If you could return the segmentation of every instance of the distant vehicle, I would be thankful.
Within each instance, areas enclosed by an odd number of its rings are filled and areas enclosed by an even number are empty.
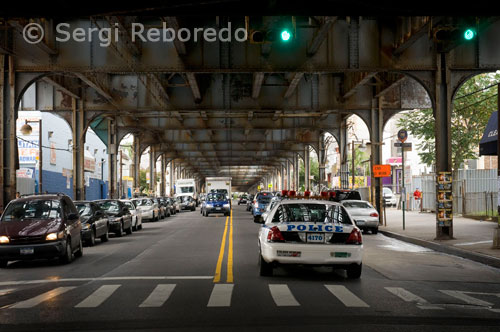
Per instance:
[[[83,255],[83,243],[81,235],[82,226],[79,214],[72,200],[64,194],[45,194],[26,196],[10,201],[0,219],[0,267],[6,267],[9,261],[18,260],[27,260],[45,258],[58,258],[64,263],[70,263],[74,257],[79,257]]]
[[[153,199],[146,197],[142,197],[144,198],[137,198],[132,200],[137,207],[142,213],[142,220],[148,220],[155,221],[159,220],[159,208],[157,203],[152,200]]]
[[[335,202],[340,202],[344,200],[360,200],[362,199],[360,194],[359,191],[355,190],[347,189],[335,189],[330,191],[330,200],[331,200]]]
[[[252,208],[252,213],[255,222],[262,220],[262,215],[265,211],[267,207],[267,205],[271,203],[272,195],[273,194],[263,193],[259,193],[254,200],[254,202]]]
[[[176,213],[175,208],[173,204],[173,201],[168,197],[162,197],[165,203],[165,205],[168,211],[168,215],[170,216],[175,214]]]
[[[129,210],[132,216],[132,227],[134,231],[141,230],[142,228],[142,213],[134,203],[132,200],[122,200],[122,201]]]
[[[397,204],[397,198],[393,193],[391,189],[387,187],[383,187],[383,197],[385,206],[391,206],[395,207]]]
[[[203,205],[203,209],[202,214],[207,217],[211,214],[216,213],[222,213],[226,216],[229,216],[231,207],[230,206],[229,200],[225,194],[219,193],[209,193],[204,204]]]
[[[165,217],[170,216],[170,213],[167,209],[165,202],[159,197],[152,197],[154,198],[150,198],[156,203],[157,203],[159,211],[159,217],[160,219],[164,219]]]
[[[317,265],[330,266],[335,269],[339,268],[346,270],[348,278],[356,279],[361,277],[363,249],[361,232],[351,219],[345,208],[338,203],[327,201],[301,200],[290,199],[281,201],[273,208],[265,221],[257,221],[264,224],[260,229],[258,237],[260,276],[272,276],[274,267],[281,265]]]
[[[196,209],[196,203],[194,199],[190,196],[181,196],[179,197],[180,201],[180,210],[188,210],[195,211]]]
[[[359,228],[365,231],[371,231],[373,235],[378,233],[379,215],[377,211],[368,201],[358,200],[345,200],[340,203],[343,205]]]
[[[95,245],[96,238],[100,238],[102,243],[108,241],[109,237],[108,233],[109,229],[108,219],[104,212],[100,209],[98,205],[93,202],[89,201],[75,201],[74,203],[79,213],[82,224],[82,232],[81,230],[82,239],[86,245],[91,246]]]
[[[196,188],[196,183],[195,179],[178,179],[175,184],[175,196],[178,197],[184,196],[188,196],[192,197],[195,201],[196,202],[196,206],[198,206],[199,202],[198,193],[197,195]]]
[[[248,197],[246,209],[247,211],[251,211],[252,209],[252,207],[254,203],[253,204],[253,200],[255,196],[256,195],[249,195]]]
[[[108,217],[109,227],[110,231],[115,233],[116,236],[121,237],[124,230],[128,234],[132,234],[132,216],[129,209],[125,205],[124,203],[117,199],[108,199],[104,200],[100,200],[94,201],[99,207]]]
[[[243,195],[239,198],[238,205],[242,204],[246,204],[248,199],[247,195]]]
[[[232,178],[230,177],[207,177],[205,180],[207,194],[212,193],[221,193],[227,196],[227,198],[230,202],[232,196],[231,191],[231,184]]]

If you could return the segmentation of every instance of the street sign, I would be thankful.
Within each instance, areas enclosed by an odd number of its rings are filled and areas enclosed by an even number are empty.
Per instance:
[[[402,129],[400,131],[399,129],[397,136],[398,136],[398,140],[403,143],[405,142],[408,136],[408,134],[406,130]]]
[[[268,188],[271,189],[272,188],[272,184],[270,184],[272,183],[268,184]]]
[[[405,143],[399,143],[397,142],[393,144],[395,145],[393,146],[397,147],[402,148],[406,151],[412,151],[412,144],[411,142]]]
[[[373,176],[376,177],[387,177],[391,176],[391,165],[374,165],[373,168]]]

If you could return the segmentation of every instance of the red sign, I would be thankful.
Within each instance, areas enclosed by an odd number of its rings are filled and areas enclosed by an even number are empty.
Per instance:
[[[374,165],[373,168],[373,176],[376,177],[387,177],[391,176],[391,166],[389,165]]]

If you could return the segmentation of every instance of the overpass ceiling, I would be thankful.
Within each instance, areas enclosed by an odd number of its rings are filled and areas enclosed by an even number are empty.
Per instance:
[[[401,73],[405,71],[435,71],[435,43],[428,33],[444,19],[423,16],[412,18],[383,17],[295,16],[296,38],[288,44],[277,42],[260,44],[248,41],[216,42],[199,41],[147,42],[133,41],[128,34],[133,23],[141,23],[150,28],[166,26],[175,29],[214,28],[218,31],[232,23],[232,31],[247,26],[250,30],[278,28],[283,21],[292,20],[290,16],[231,17],[211,16],[119,16],[111,14],[65,20],[57,17],[50,22],[46,40],[39,45],[31,45],[23,41],[21,31],[28,21],[14,18],[6,20],[11,39],[3,40],[1,51],[16,56],[15,67],[23,82],[42,74],[48,75],[36,83],[45,93],[37,98],[37,108],[66,115],[72,110],[71,99],[83,104],[91,122],[97,119],[115,119],[121,138],[130,132],[140,137],[142,146],[157,145],[156,150],[192,169],[199,177],[216,176],[222,171],[241,186],[254,182],[267,171],[291,159],[308,145],[317,147],[322,131],[338,136],[339,126],[348,115],[356,114],[368,121],[374,98],[379,98],[383,108],[389,114],[406,109],[431,107],[429,96],[421,85]],[[74,28],[104,28],[117,27],[120,38],[104,48],[96,37],[89,43],[55,42],[54,24],[67,21]],[[401,26],[411,24],[414,38],[399,37],[398,32],[405,34]],[[401,56],[391,58],[391,52],[398,52]]]

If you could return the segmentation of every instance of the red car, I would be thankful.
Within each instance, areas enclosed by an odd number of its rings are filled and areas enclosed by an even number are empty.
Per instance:
[[[64,263],[70,263],[75,256],[79,257],[83,255],[83,248],[81,234],[82,227],[77,209],[71,199],[63,194],[44,194],[24,197],[10,201],[0,219],[0,267],[6,267],[9,261],[20,260],[28,260],[44,258],[58,258]]]

